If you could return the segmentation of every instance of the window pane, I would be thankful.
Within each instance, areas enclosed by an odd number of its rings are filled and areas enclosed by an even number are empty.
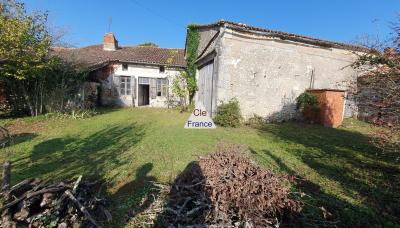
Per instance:
[[[121,88],[120,93],[121,91],[121,95],[125,95],[125,89],[123,88]]]
[[[139,77],[139,84],[149,84],[149,78]]]
[[[164,85],[163,84],[162,89],[161,93],[163,93],[161,95],[165,97],[167,96],[167,89],[166,91],[167,87]]]

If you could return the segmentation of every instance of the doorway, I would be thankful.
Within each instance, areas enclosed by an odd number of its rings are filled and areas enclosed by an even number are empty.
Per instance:
[[[139,84],[138,87],[138,106],[142,106],[149,105],[149,85],[143,84]]]
[[[199,87],[198,90],[198,100],[203,103],[209,115],[211,116],[213,111],[213,75],[214,63],[212,59],[211,61],[210,61],[199,68],[199,74],[198,83]]]

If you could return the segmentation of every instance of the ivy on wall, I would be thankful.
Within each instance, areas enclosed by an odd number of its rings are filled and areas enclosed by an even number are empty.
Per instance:
[[[186,51],[187,59],[186,57],[187,65],[187,76],[186,80],[189,93],[189,98],[191,104],[193,99],[193,98],[196,91],[197,91],[196,75],[197,66],[196,62],[198,53],[198,48],[200,40],[200,35],[195,25],[189,25],[187,29],[187,42]]]

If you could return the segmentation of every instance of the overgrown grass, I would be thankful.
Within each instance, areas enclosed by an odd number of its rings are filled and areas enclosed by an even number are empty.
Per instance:
[[[192,161],[198,156],[210,152],[220,142],[244,144],[249,147],[253,158],[262,166],[276,171],[295,175],[302,180],[293,186],[296,191],[303,191],[308,195],[303,198],[306,203],[303,221],[304,225],[331,225],[360,227],[371,226],[381,227],[400,226],[400,218],[393,215],[400,214],[400,163],[393,158],[386,156],[370,144],[365,134],[373,130],[369,125],[355,120],[347,120],[344,127],[337,129],[324,128],[320,126],[295,123],[269,124],[260,129],[246,128],[218,128],[214,130],[190,130],[182,128],[189,114],[167,109],[121,109],[119,110],[106,110],[100,115],[86,119],[63,119],[59,120],[42,118],[22,120],[8,120],[7,124],[18,131],[15,145],[1,150],[0,161],[7,159],[12,161],[12,181],[15,183],[27,177],[38,177],[49,179],[74,178],[81,174],[103,178],[107,184],[105,188],[110,195],[114,214],[113,226],[120,227],[126,224],[127,218],[144,209],[157,193],[150,185],[151,181],[169,182]],[[324,220],[324,208],[330,213],[325,212],[328,222]],[[29,126],[41,125],[36,129]]]

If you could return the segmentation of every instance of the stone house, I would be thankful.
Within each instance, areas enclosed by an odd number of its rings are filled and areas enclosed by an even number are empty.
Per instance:
[[[107,33],[104,37],[102,45],[95,45],[79,48],[53,48],[54,52],[63,59],[76,63],[85,70],[89,72],[88,78],[90,82],[85,87],[86,97],[92,97],[98,105],[103,105],[122,106],[126,107],[131,106],[167,107],[175,102],[177,99],[172,96],[171,86],[169,86],[178,74],[185,69],[184,50],[180,49],[161,48],[150,46],[119,46],[117,41],[113,33]]]
[[[198,70],[197,74],[198,90],[196,100],[203,103],[207,110],[214,115],[218,105],[222,101],[226,102],[233,98],[238,99],[242,113],[245,118],[251,117],[255,114],[266,118],[272,121],[277,121],[289,119],[296,117],[295,100],[301,93],[308,89],[339,89],[348,90],[350,84],[356,80],[358,73],[350,66],[357,58],[356,52],[364,52],[368,50],[358,46],[323,40],[315,38],[250,26],[243,24],[225,21],[219,21],[213,24],[195,25],[200,36],[197,62]],[[354,101],[346,95],[344,117],[356,115],[357,111]]]

